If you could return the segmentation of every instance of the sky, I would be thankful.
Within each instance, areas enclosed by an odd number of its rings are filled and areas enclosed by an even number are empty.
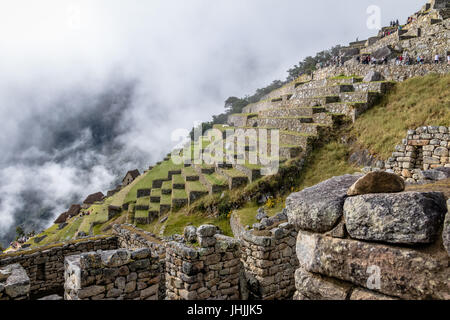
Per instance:
[[[73,202],[80,202],[90,193],[112,189],[126,171],[137,168],[141,170],[161,159],[176,142],[170,142],[171,133],[180,128],[190,129],[196,121],[209,121],[212,115],[222,113],[225,99],[230,96],[241,97],[269,84],[274,80],[285,80],[286,71],[305,57],[338,44],[345,45],[377,34],[377,30],[368,27],[371,5],[379,8],[381,24],[386,26],[393,18],[402,21],[422,7],[426,0],[341,0],[304,1],[294,0],[193,0],[185,1],[163,0],[83,0],[77,1],[55,0],[0,0],[0,116],[2,120],[2,133],[0,137],[0,242],[10,241],[16,225],[22,224],[28,229],[46,227]]]

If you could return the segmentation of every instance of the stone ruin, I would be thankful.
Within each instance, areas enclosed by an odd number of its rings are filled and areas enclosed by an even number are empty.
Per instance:
[[[218,233],[217,227],[210,225],[205,225],[198,228],[192,227],[186,229],[184,240],[183,242],[172,241],[167,244],[166,255],[166,275],[167,299],[172,300],[236,300],[240,298],[239,282],[240,270],[240,243],[236,240]],[[196,247],[188,244],[193,243],[198,244]]]
[[[386,169],[404,177],[406,181],[411,183],[422,182],[429,180],[437,180],[436,176],[440,174],[444,178],[450,178],[450,172],[450,159],[449,155],[450,143],[450,127],[439,126],[424,126],[413,130],[409,130],[405,139],[403,140],[401,145],[396,146],[395,151],[385,164]]]
[[[0,267],[0,300],[25,300],[29,299],[30,287],[30,280],[26,272],[20,264],[12,264],[4,267]]]
[[[366,181],[368,176],[354,175],[347,175],[340,177],[336,177],[288,197],[286,207],[289,220],[298,231],[296,251],[300,266],[295,273],[296,292],[294,296],[295,300],[374,300],[405,299],[450,299],[449,276],[449,214],[447,213],[450,201],[446,203],[445,196],[439,192],[406,192],[382,193],[390,183],[388,178],[384,184],[372,185]],[[356,195],[349,197],[346,192],[358,179],[360,185],[366,185],[365,192],[356,188]],[[376,171],[373,175],[393,175],[392,181],[396,181],[396,175]]]
[[[159,293],[160,273],[158,261],[158,256],[152,255],[152,251],[147,248],[143,248],[133,251],[122,249],[110,251],[104,251],[84,253],[80,255],[68,256],[65,260],[65,300],[158,300]]]
[[[232,215],[231,226],[236,238],[225,237],[216,226],[186,227],[184,235],[163,239],[130,225],[114,225],[112,236],[96,240],[89,240],[7,257],[0,256],[0,299],[27,299],[63,291],[65,300],[284,300],[288,299],[305,300],[439,299],[450,300],[449,276],[450,236],[450,203],[442,192],[404,192],[405,182],[397,175],[385,172],[375,172],[365,175],[360,173],[333,178],[299,192],[291,194],[286,201],[286,210],[270,218],[261,209],[258,213],[258,221],[251,230],[246,230]],[[45,270],[57,262],[58,268]]]

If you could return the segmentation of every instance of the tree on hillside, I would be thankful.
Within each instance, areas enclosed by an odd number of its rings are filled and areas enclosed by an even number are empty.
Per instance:
[[[288,70],[288,74],[287,81],[293,81],[298,77],[304,74],[310,74],[315,71],[318,63],[327,64],[334,57],[339,56],[339,52],[342,47],[339,45],[337,45],[328,50],[325,50],[318,53],[313,57],[311,56],[306,57],[303,61],[299,62],[299,64]]]
[[[16,233],[17,239],[24,236],[25,234],[23,229],[20,225],[16,227]]]
[[[274,90],[275,90],[283,86],[286,82],[284,82],[280,80],[274,80],[271,84],[263,88],[257,89],[255,93],[251,96],[246,98],[249,103],[254,103],[261,100],[262,98]]]
[[[245,99],[243,99],[235,97],[229,97],[225,102],[225,111],[227,115],[238,113],[242,113],[243,108],[250,103]]]

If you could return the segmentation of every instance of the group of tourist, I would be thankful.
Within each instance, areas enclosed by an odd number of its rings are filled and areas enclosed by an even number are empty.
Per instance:
[[[417,19],[411,16],[409,18],[408,16],[407,23],[408,24],[412,23]]]
[[[398,18],[397,20],[394,20],[390,22],[390,26],[393,27],[395,27],[400,26]]]

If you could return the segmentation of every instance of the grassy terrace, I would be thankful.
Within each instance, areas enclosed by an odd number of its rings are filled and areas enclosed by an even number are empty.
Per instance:
[[[151,192],[151,196],[154,197],[160,197],[161,195],[161,189],[152,189]]]
[[[214,174],[207,175],[203,175],[206,180],[212,185],[216,185],[223,186],[228,185],[228,180],[224,177],[223,176],[216,173],[212,173]]]
[[[183,189],[173,189],[172,192],[172,199],[188,199],[186,191]]]
[[[340,76],[337,76],[329,79],[332,80],[339,80],[343,79],[341,80],[354,79],[352,78],[357,79],[361,79],[363,78],[357,75],[352,75],[348,76],[342,75],[338,75]]]
[[[256,113],[242,113],[238,114],[232,114],[232,116],[236,116],[247,117],[251,118],[252,117],[256,117],[259,115]]]
[[[183,169],[183,175],[187,177],[199,176],[198,175],[198,173],[192,168],[194,167],[187,167]]]
[[[160,204],[158,203],[150,203],[149,211],[158,211],[159,213],[160,209]]]
[[[148,218],[149,214],[149,210],[137,210],[135,213],[135,218]]]
[[[163,181],[162,188],[160,189],[165,190],[171,190],[172,188],[172,181],[165,181],[164,183]]]
[[[234,169],[227,169],[222,171],[227,175],[231,177],[248,177],[245,174],[238,170],[233,168]]]
[[[357,139],[358,144],[370,150],[372,154],[377,155],[384,159],[389,158],[394,150],[395,146],[405,138],[407,130],[414,129],[423,125],[450,126],[450,96],[449,92],[450,84],[450,74],[444,75],[431,74],[424,77],[419,77],[410,79],[398,84],[390,94],[382,98],[381,102],[363,114],[355,123],[352,129],[352,133]]]
[[[203,192],[207,192],[207,188],[199,181],[189,181],[187,182],[186,183],[186,189],[190,191],[196,191]]]
[[[146,196],[148,197],[142,197],[137,199],[136,204],[136,206],[148,206],[150,202],[150,196]]]
[[[180,170],[183,168],[183,164],[179,165],[174,164],[172,160],[170,159],[156,166],[145,174],[143,176],[129,191],[127,195],[124,200],[124,203],[136,202],[137,190],[140,189],[151,188],[154,180],[161,179],[168,179],[168,172],[174,170]]]
[[[185,181],[182,175],[173,175],[172,178],[172,185],[175,184],[185,184]]]
[[[162,195],[161,197],[160,204],[163,205],[171,205],[171,195]]]

